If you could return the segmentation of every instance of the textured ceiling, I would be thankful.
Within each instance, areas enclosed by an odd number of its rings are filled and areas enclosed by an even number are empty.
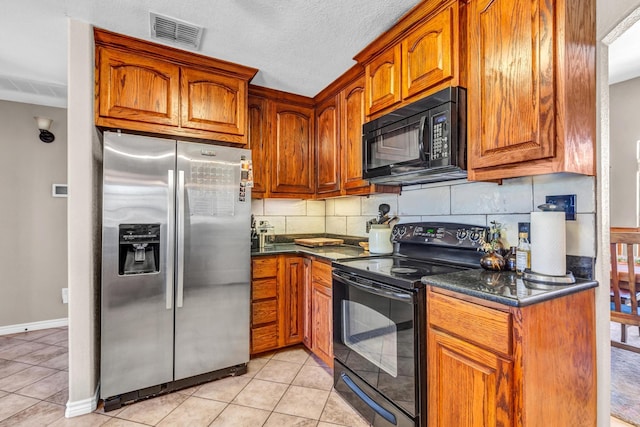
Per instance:
[[[354,64],[353,56],[386,30],[419,1],[413,0],[134,0],[3,0],[1,4],[0,29],[0,99],[66,107],[66,100],[58,94],[67,84],[67,17],[119,33],[150,40],[149,15],[151,11],[204,27],[204,35],[198,53],[260,69],[251,83],[307,96],[314,96]]]

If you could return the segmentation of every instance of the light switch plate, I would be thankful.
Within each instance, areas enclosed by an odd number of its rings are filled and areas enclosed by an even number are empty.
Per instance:
[[[560,195],[546,196],[546,204],[552,204],[557,205],[560,209],[565,211],[565,220],[576,220],[576,214],[575,210],[576,204],[576,195],[574,194],[572,195]]]

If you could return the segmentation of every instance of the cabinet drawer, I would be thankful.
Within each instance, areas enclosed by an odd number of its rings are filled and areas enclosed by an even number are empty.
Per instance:
[[[277,327],[275,324],[262,327],[252,329],[251,334],[251,353],[254,354],[259,352],[273,349],[277,347]]]
[[[277,257],[259,257],[252,259],[252,276],[254,279],[259,278],[275,277],[277,274]]]
[[[256,325],[274,322],[277,320],[277,302],[277,299],[267,300],[252,303],[252,325]]]
[[[505,355],[511,355],[512,350],[511,335],[512,326],[510,314],[460,300],[429,291],[428,299],[428,320],[431,327],[437,328],[470,342]]]
[[[323,285],[323,286],[331,288],[332,282],[332,272],[331,265],[323,263],[315,260],[312,264],[312,281]]]
[[[271,278],[254,280],[252,282],[252,301],[263,299],[270,298],[275,298],[277,293],[277,279],[275,277]]]

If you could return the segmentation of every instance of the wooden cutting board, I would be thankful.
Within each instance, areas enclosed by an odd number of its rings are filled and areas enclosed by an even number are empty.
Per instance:
[[[315,247],[333,245],[340,245],[344,242],[342,239],[328,238],[297,238],[299,239],[294,239],[294,243],[300,245],[311,247]]]

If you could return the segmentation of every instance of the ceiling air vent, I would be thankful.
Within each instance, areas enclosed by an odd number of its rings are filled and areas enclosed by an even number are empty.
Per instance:
[[[203,31],[203,28],[184,21],[150,12],[150,18],[151,34],[152,38],[158,39],[189,46],[198,50]]]

